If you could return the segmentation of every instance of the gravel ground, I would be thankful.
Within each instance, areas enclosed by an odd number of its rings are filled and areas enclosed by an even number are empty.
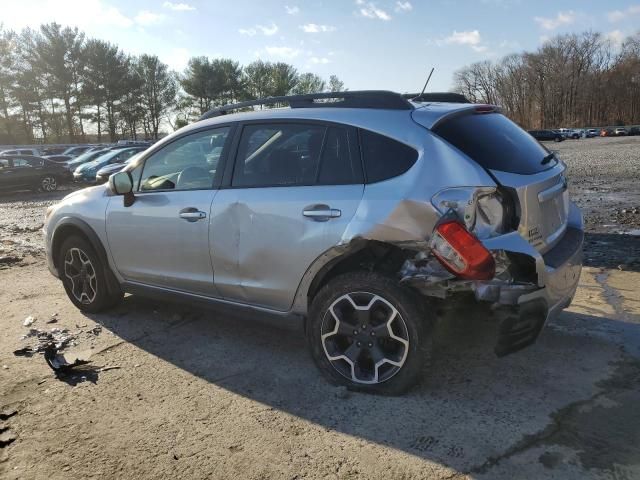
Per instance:
[[[571,194],[585,210],[588,233],[587,261],[573,305],[546,328],[536,345],[499,360],[492,353],[495,325],[467,311],[444,318],[436,332],[436,356],[423,383],[404,397],[388,398],[349,393],[326,384],[315,370],[300,335],[229,313],[205,311],[130,297],[112,313],[84,316],[69,302],[60,283],[48,274],[43,260],[40,228],[44,208],[65,194],[0,194],[0,304],[2,308],[0,339],[0,477],[9,479],[106,478],[392,478],[493,479],[497,478],[640,479],[640,307],[638,237],[621,233],[640,228],[639,189],[633,178],[640,169],[640,138],[574,140],[552,145],[569,165]],[[39,354],[25,359],[10,352],[34,343],[34,337],[21,339],[31,328],[68,330],[76,344],[70,351],[90,357],[91,362],[78,375],[56,379]],[[36,318],[31,326],[22,326],[27,315]]]

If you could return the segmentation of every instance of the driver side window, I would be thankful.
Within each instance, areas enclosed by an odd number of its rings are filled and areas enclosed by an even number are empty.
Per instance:
[[[229,134],[230,127],[222,127],[191,134],[169,144],[148,158],[144,164],[138,191],[175,190],[195,190],[212,188],[219,161],[223,152],[224,146]]]

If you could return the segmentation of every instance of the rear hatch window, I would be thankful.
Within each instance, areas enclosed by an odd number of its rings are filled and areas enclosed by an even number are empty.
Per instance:
[[[435,127],[432,131],[460,150],[486,169],[518,174],[535,174],[553,167],[556,163],[556,159],[544,158],[549,155],[549,151],[530,135],[516,124],[500,113],[470,113],[456,116],[443,122]]]

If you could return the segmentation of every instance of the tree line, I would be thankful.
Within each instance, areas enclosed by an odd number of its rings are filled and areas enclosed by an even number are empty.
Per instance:
[[[63,27],[56,23],[42,24],[37,30],[27,28],[19,32],[4,29],[0,23],[0,144],[75,142],[84,142],[90,139],[115,141],[120,138],[157,138],[163,127],[178,128],[192,121],[214,106],[268,96],[344,90],[344,84],[333,74],[328,81],[312,73],[300,73],[291,65],[282,62],[274,63],[259,60],[243,67],[235,60],[203,57],[190,58],[185,72],[174,72],[155,55],[128,55],[116,45],[102,40],[89,38],[77,28]]]
[[[509,55],[497,61],[483,61],[464,67],[454,74],[454,90],[465,95],[473,102],[499,104],[510,118],[525,128],[585,127],[590,126],[627,125],[640,122],[640,32],[627,38],[618,46],[600,33],[587,32],[557,36],[547,41],[535,51]]]

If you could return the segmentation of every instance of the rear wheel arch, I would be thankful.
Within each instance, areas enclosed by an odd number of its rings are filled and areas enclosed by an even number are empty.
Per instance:
[[[351,248],[347,247],[345,252],[328,261],[315,273],[306,292],[306,306],[308,311],[314,298],[322,288],[326,284],[334,278],[345,273],[360,271],[376,271],[391,276],[396,275],[400,270],[405,260],[409,257],[408,252],[393,244],[374,240],[356,240]]]

